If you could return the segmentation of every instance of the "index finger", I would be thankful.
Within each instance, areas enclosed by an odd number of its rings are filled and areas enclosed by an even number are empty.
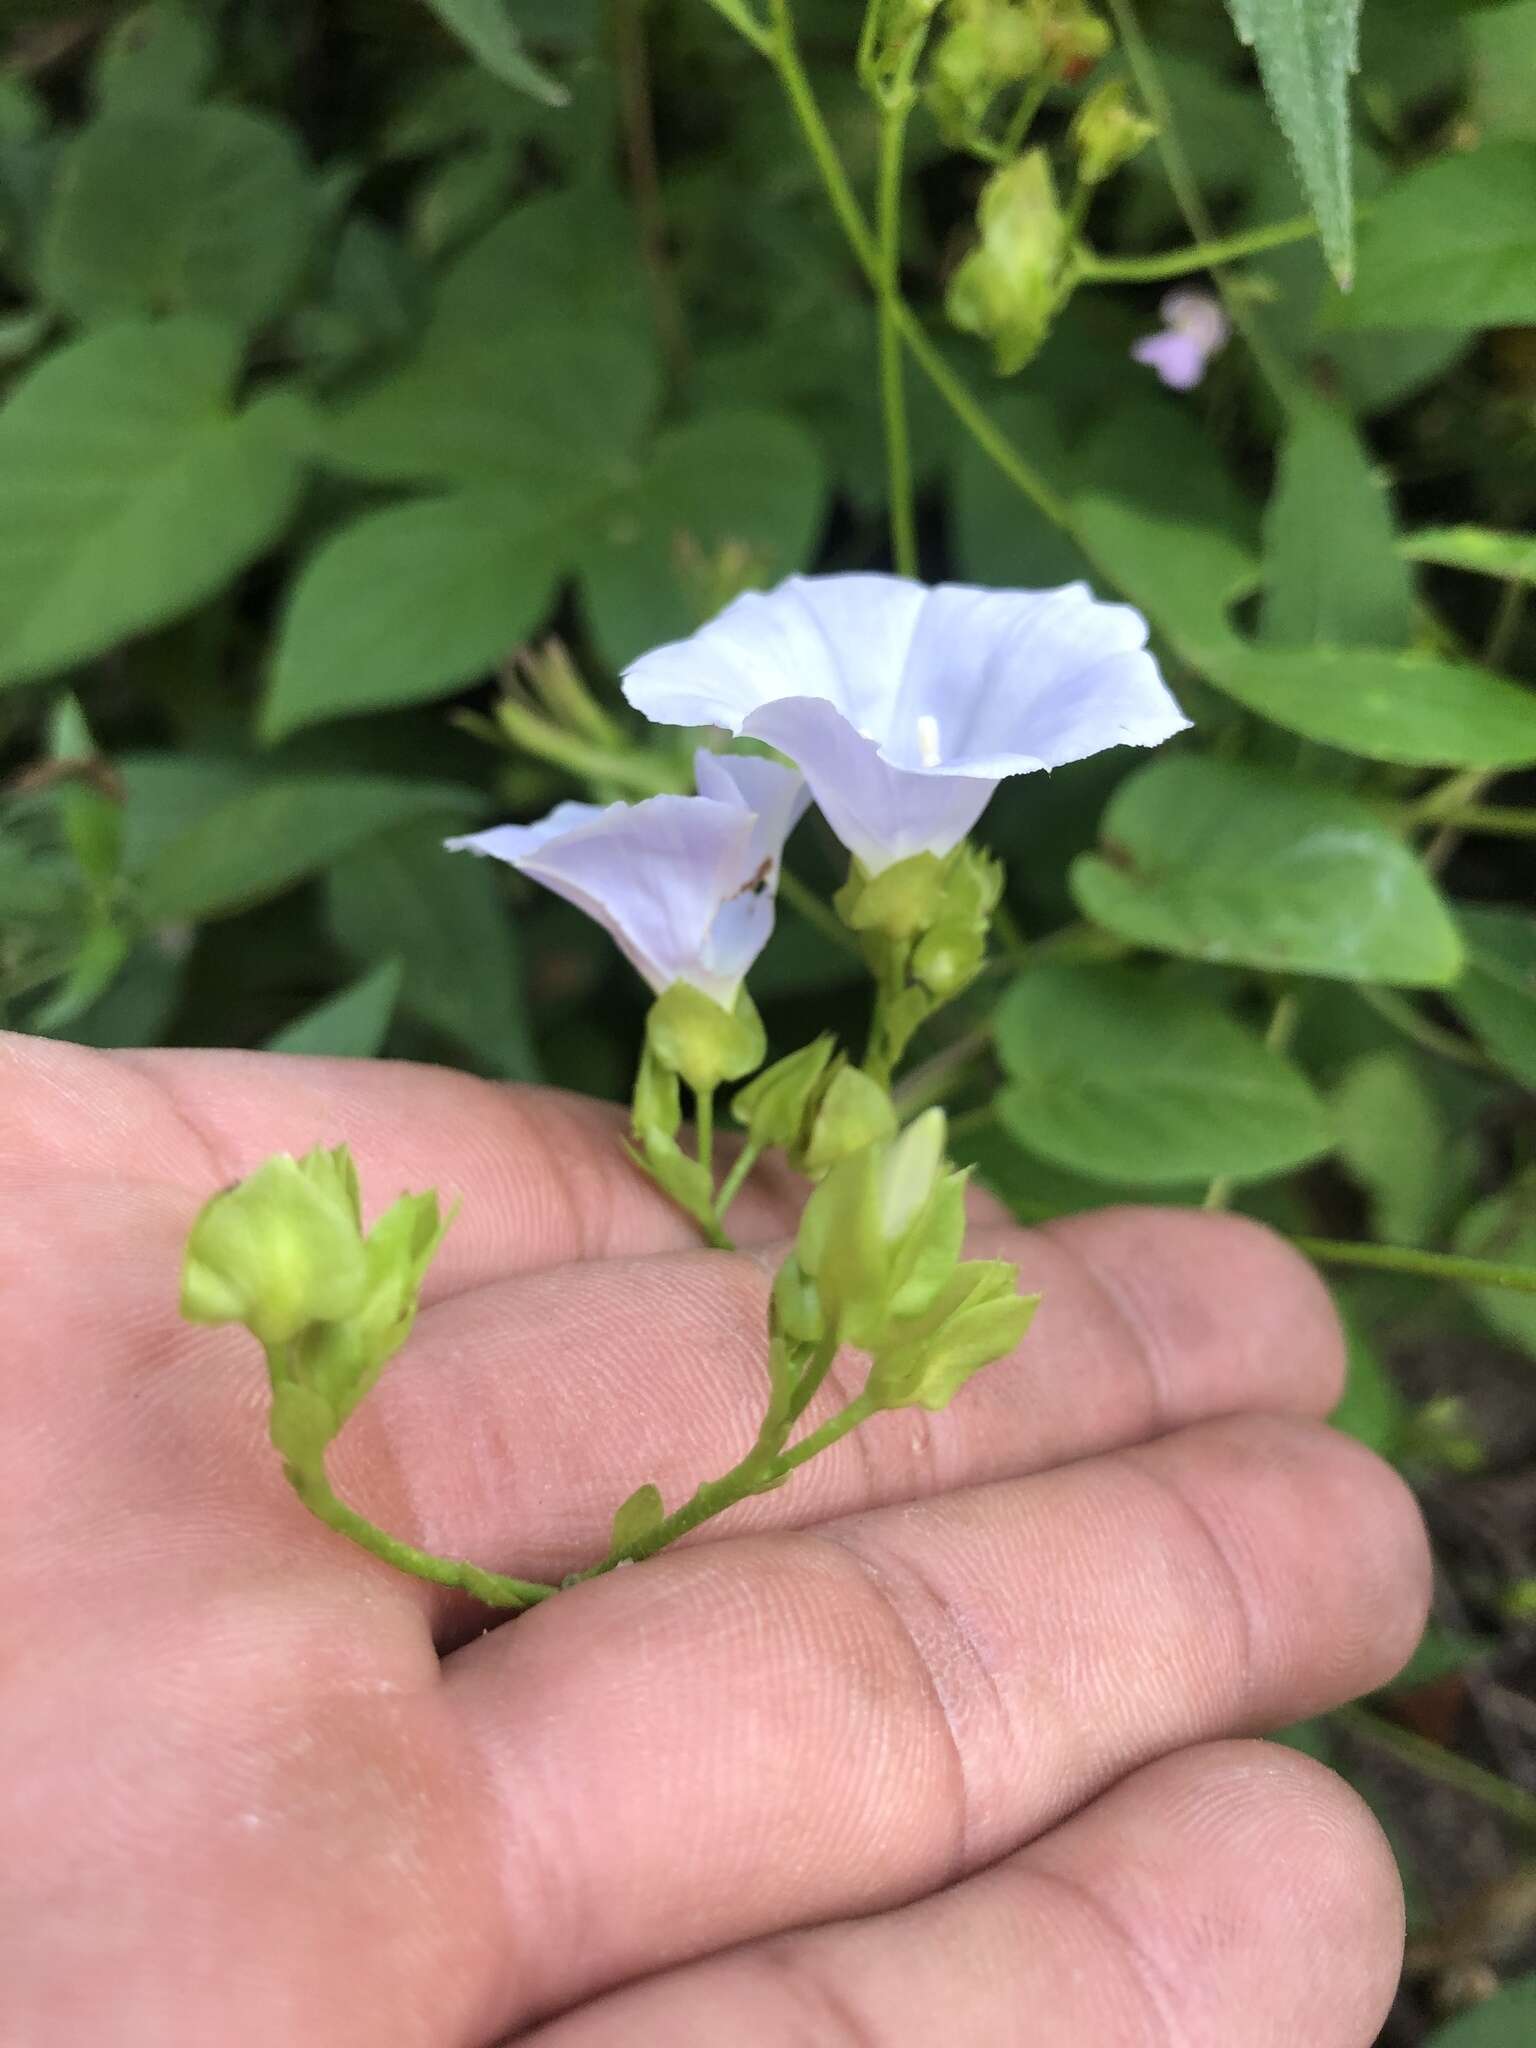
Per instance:
[[[429,1277],[428,1298],[479,1285],[505,1274],[577,1261],[686,1249],[699,1243],[697,1228],[628,1160],[622,1143],[626,1122],[620,1108],[551,1089],[486,1081],[458,1072],[410,1063],[212,1050],[107,1052],[0,1032],[0,1177],[13,1189],[31,1179],[115,1178],[176,1184],[204,1196],[250,1172],[272,1153],[347,1142],[355,1156],[370,1213],[405,1191],[436,1187],[447,1203],[463,1205]],[[743,1243],[769,1242],[792,1230],[796,1204],[787,1179],[760,1171],[732,1209],[732,1231]]]

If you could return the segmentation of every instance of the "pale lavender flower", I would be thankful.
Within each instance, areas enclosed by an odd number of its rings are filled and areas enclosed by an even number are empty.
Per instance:
[[[919,852],[946,853],[966,837],[1002,779],[1075,761],[1117,744],[1155,745],[1187,725],[1146,649],[1147,622],[1129,607],[1099,603],[1082,583],[1044,591],[999,591],[960,585],[927,586],[886,574],[852,574],[788,580],[768,594],[744,594],[692,637],[645,654],[625,672],[625,695],[645,716],[663,723],[716,726],[765,741],[796,762],[833,831],[872,873]]]
[[[506,825],[445,842],[447,847],[499,858],[579,908],[604,927],[655,994],[683,980],[730,1009],[748,970],[771,936],[782,847],[810,798],[798,773],[766,759],[701,752],[695,757],[699,796],[666,795],[603,807],[575,801],[560,803],[546,818],[529,825]]]
[[[1154,369],[1164,386],[1184,392],[1201,382],[1209,359],[1223,347],[1230,336],[1230,324],[1220,303],[1208,293],[1185,289],[1171,292],[1162,299],[1159,311],[1165,323],[1164,329],[1138,340],[1131,349],[1133,359]]]

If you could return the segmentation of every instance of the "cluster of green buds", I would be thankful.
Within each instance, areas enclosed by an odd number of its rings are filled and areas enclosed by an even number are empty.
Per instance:
[[[857,860],[834,902],[841,919],[858,937],[876,981],[876,1018],[868,1066],[880,1081],[887,1081],[916,1031],[943,1005],[961,994],[982,970],[991,920],[1001,896],[1003,880],[1000,864],[967,841],[945,854],[920,853],[869,875]]]
[[[244,1325],[265,1350],[272,1387],[271,1436],[295,1479],[318,1479],[326,1448],[409,1335],[417,1312],[422,1281],[447,1226],[435,1193],[404,1195],[365,1233],[357,1172],[344,1146],[269,1158],[256,1172],[210,1199],[192,1225],[183,1272],[181,1311],[193,1323]]]
[[[1024,368],[1041,347],[1071,286],[1069,227],[1058,200],[1049,158],[1037,147],[995,172],[983,188],[977,211],[978,243],[953,273],[946,295],[946,312],[953,325],[990,343],[998,373],[1009,376]]]
[[[1112,35],[1107,23],[1083,0],[948,0],[945,31],[934,50],[929,68],[927,98],[947,142],[991,160],[998,160],[999,144],[992,136],[999,110],[1020,94],[1030,114],[1004,128],[1022,131],[1042,96],[1056,83],[1076,83],[1087,76],[1111,47]]]
[[[932,1108],[900,1133],[846,1155],[825,1174],[807,1204],[793,1253],[779,1269],[772,1298],[775,1348],[853,1346],[871,1359],[864,1399],[874,1409],[918,1404],[941,1409],[976,1370],[1011,1351],[1026,1331],[1038,1299],[1019,1295],[1016,1269],[1006,1261],[963,1261],[966,1175],[947,1166],[944,1112]]]

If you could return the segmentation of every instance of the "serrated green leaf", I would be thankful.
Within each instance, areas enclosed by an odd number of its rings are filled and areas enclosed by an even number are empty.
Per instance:
[[[1357,64],[1361,0],[1227,0],[1241,40],[1254,48],[1267,98],[1292,151],[1318,225],[1329,265],[1343,284],[1353,271],[1354,229],[1348,81]]]
[[[1466,907],[1459,914],[1468,957],[1466,970],[1447,998],[1489,1054],[1525,1087],[1536,1093],[1536,919],[1522,912]]]
[[[64,153],[42,242],[39,285],[46,300],[91,324],[130,315],[205,314],[248,333],[278,314],[295,288],[308,253],[312,229],[312,200],[307,173],[288,129],[242,108],[206,105],[105,114],[85,128]]]
[[[1446,1168],[1447,1133],[1441,1111],[1410,1054],[1386,1049],[1354,1061],[1342,1077],[1332,1099],[1340,1160],[1369,1197],[1373,1234],[1386,1243],[1419,1245],[1430,1237],[1441,1218],[1450,1181]]]
[[[815,444],[795,422],[768,414],[724,412],[706,414],[658,438],[636,483],[579,520],[570,542],[589,614],[604,652],[616,666],[654,646],[685,635],[720,608],[722,582],[728,595],[744,581],[767,586],[807,563],[820,533],[827,490]]]
[[[552,106],[562,106],[570,99],[566,88],[529,58],[511,18],[507,0],[425,0],[430,9],[449,30],[494,76]]]
[[[562,561],[555,530],[522,490],[505,486],[398,504],[354,520],[321,546],[300,572],[283,620],[262,721],[263,735],[271,740],[324,719],[437,698],[494,667],[538,626]]]
[[[1397,546],[1405,559],[1523,583],[1536,582],[1536,538],[1529,533],[1507,532],[1471,525],[1424,530],[1401,537]]]
[[[448,829],[474,816],[481,801],[473,791],[393,776],[287,774],[267,779],[220,802],[164,842],[136,879],[141,913],[151,922],[200,919],[225,914],[258,902],[333,864],[354,847],[426,812]]]
[[[296,398],[281,392],[258,399],[239,414],[228,403],[238,361],[233,336],[210,322],[181,320],[110,327],[53,353],[17,385],[0,416],[0,686],[40,676],[111,648],[129,636],[167,621],[214,592],[276,537],[288,520],[301,482],[306,423]]]
[[[1403,646],[1411,636],[1412,587],[1409,569],[1397,550],[1389,498],[1346,414],[1316,401],[1306,401],[1292,411],[1265,523],[1263,639],[1273,645]]]
[[[1079,857],[1070,872],[1073,897],[1085,915],[1133,942],[1197,959],[1403,986],[1445,986],[1461,971],[1462,953],[1455,923],[1420,861],[1368,806],[1346,793],[1307,785],[1291,777],[1208,758],[1168,756],[1139,769],[1118,788],[1101,825],[1102,852]]]
[[[1428,2038],[1426,2048],[1527,2048],[1536,2034],[1536,1972],[1503,1984],[1490,1998],[1437,2027]]]
[[[1219,1176],[1250,1182],[1284,1172],[1329,1151],[1333,1137],[1326,1110],[1298,1068],[1210,1003],[1168,985],[1151,972],[1124,967],[1044,967],[1024,973],[1008,991],[995,1017],[996,1048],[1011,1079],[996,1104],[1001,1122],[1021,1144],[1076,1172],[1139,1186],[1163,1186]]]
[[[1359,274],[1353,291],[1330,308],[1329,324],[1335,328],[1430,327],[1477,328],[1536,321],[1536,142],[1511,140],[1487,144],[1477,151],[1438,157],[1407,173],[1376,202],[1361,232]]]
[[[1202,668],[1210,681],[1244,706],[1285,729],[1369,759],[1406,765],[1496,768],[1536,763],[1536,694],[1478,666],[1406,651],[1320,646],[1297,650],[1254,647],[1232,640],[1205,648]]]
[[[300,1016],[267,1041],[267,1051],[315,1056],[375,1057],[384,1042],[402,985],[403,969],[399,959],[386,959],[369,973]]]
[[[398,958],[403,963],[402,1006],[467,1049],[483,1071],[522,1081],[539,1078],[524,1006],[516,929],[493,863],[444,851],[440,827],[418,821],[406,825],[339,863],[328,876],[327,893],[331,927],[344,950],[361,962]]]

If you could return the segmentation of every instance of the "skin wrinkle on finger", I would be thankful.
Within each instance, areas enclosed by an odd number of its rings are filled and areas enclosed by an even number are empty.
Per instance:
[[[434,1186],[464,1204],[428,1279],[428,1298],[441,1298],[458,1287],[576,1259],[685,1249],[698,1242],[695,1228],[623,1153],[624,1114],[618,1107],[524,1084],[494,1083],[426,1065],[213,1051],[103,1052],[0,1032],[0,1170],[7,1185],[19,1177],[116,1177],[125,1186],[161,1181],[188,1190],[191,1216],[202,1201],[278,1149],[301,1153],[316,1144],[350,1143],[359,1162],[367,1214],[376,1214],[404,1188]],[[800,1203],[786,1175],[771,1162],[754,1173],[732,1213],[733,1228],[747,1241],[780,1236],[791,1227]]]
[[[1394,1861],[1371,1815],[1351,1789],[1309,1760],[1270,1744],[1228,1740],[1198,1746],[1140,1768],[1048,1835],[959,1884],[901,1908],[767,1937],[620,1989],[516,2038],[526,2048],[605,2048],[612,2040],[665,2041],[669,2048],[715,2048],[742,2012],[752,2013],[754,2048],[911,2048],[913,2042],[983,2043],[993,2048],[1368,2048],[1392,1998],[1401,1951],[1403,1907]]]
[[[758,1423],[763,1395],[764,1261],[694,1250],[492,1280],[425,1309],[408,1346],[339,1437],[331,1458],[338,1489],[382,1524],[437,1551],[552,1579],[587,1562],[604,1547],[614,1503],[647,1476],[675,1499],[742,1453]],[[1187,1328],[1170,1402],[1181,1420],[1263,1404],[1315,1413],[1331,1395],[1327,1328],[1309,1340],[1304,1316],[1284,1316],[1285,1343],[1242,1342],[1250,1288],[1284,1289],[1296,1270],[1287,1251],[1253,1225],[1146,1210],[1079,1227],[1071,1258],[1053,1241],[1009,1228],[978,1231],[974,1251],[1020,1259],[1047,1299],[1020,1353],[979,1377],[944,1415],[906,1410],[877,1418],[776,1493],[742,1505],[695,1541],[797,1523],[1039,1468],[1132,1441],[1146,1429],[1145,1381],[1118,1315],[1082,1274],[1098,1238],[1150,1295],[1148,1310]],[[54,1397],[30,1423],[25,1350],[4,1385],[10,1468],[27,1438],[43,1438],[12,1473],[15,1516],[41,1526],[78,1496],[85,1474],[108,1512],[143,1510],[168,1492],[191,1524],[333,1558],[339,1568],[385,1572],[309,1518],[285,1487],[266,1440],[266,1384],[257,1347],[241,1333],[179,1325],[172,1308],[187,1197],[177,1187],[124,1189],[112,1181],[8,1190],[0,1202],[0,1256],[57,1296],[45,1310],[76,1370],[66,1385],[85,1395],[80,1366],[93,1367],[89,1432],[79,1403]],[[1229,1308],[1188,1324],[1181,1299],[1206,1285],[1204,1247],[1210,1241],[1241,1285]],[[402,1578],[401,1595],[433,1612],[449,1642],[485,1624],[482,1607]],[[94,1277],[88,1296],[38,1252],[68,1234]],[[838,1385],[851,1392],[863,1367],[843,1360]],[[37,1372],[55,1379],[57,1344]]]
[[[1402,1484],[1352,1444],[1312,1425],[1255,1418],[1208,1424],[1067,1469],[861,1517],[834,1533],[745,1539],[654,1562],[619,1582],[598,1582],[449,1659],[450,1687],[520,1848],[502,1878],[517,1951],[508,1958],[505,2025],[545,2014],[655,1964],[822,1916],[881,1910],[955,1879],[957,1851],[970,1869],[1013,1851],[1139,1763],[1193,1741],[1286,1723],[1386,1680],[1417,1640],[1428,1592],[1422,1533]],[[1257,1625],[1233,1613],[1230,1581],[1182,1506],[1141,1467],[1155,1461],[1240,1556]],[[554,1921],[536,1921],[522,1892],[531,1859],[546,1909],[553,1881],[564,1896]],[[965,1812],[956,1814],[955,1744],[964,1754]],[[656,1897],[656,1868],[675,1873],[665,1903]],[[669,1786],[664,1813],[650,1790],[662,1775]],[[1336,1638],[1355,1660],[1341,1669]]]

